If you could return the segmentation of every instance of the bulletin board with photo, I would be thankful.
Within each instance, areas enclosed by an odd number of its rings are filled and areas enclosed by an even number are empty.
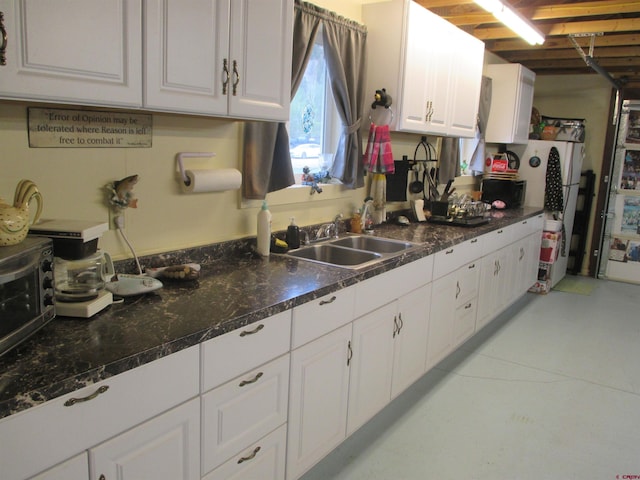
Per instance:
[[[619,190],[624,191],[626,193],[637,192],[640,196],[640,150],[636,150],[626,149],[624,156],[624,161],[619,183]]]

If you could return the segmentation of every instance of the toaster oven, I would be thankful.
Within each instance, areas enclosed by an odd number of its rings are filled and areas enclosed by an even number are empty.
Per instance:
[[[49,238],[28,237],[17,245],[0,247],[0,356],[28,338],[54,318],[55,314],[53,268],[53,249],[52,242]]]

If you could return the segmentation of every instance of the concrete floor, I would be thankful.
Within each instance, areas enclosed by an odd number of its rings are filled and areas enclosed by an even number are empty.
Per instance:
[[[554,291],[546,295],[527,295],[408,390],[304,476],[303,480],[338,479],[359,480],[536,479],[593,479],[640,478],[640,286],[581,277],[579,281],[592,282],[596,285],[590,296]]]

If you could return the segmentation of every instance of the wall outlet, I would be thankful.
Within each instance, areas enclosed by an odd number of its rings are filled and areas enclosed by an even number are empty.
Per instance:
[[[120,211],[116,211],[115,209],[111,208],[109,210],[109,220],[108,224],[110,230],[118,230],[118,225],[117,221],[121,223],[123,229],[124,227],[125,221],[124,212]]]

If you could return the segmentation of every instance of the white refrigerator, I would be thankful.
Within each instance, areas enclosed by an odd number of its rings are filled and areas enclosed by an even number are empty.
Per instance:
[[[519,179],[527,181],[524,205],[529,206],[544,207],[544,201],[546,174],[547,165],[551,148],[555,146],[558,151],[560,159],[563,188],[563,212],[557,220],[562,220],[564,226],[565,242],[564,256],[561,252],[551,270],[551,287],[555,286],[566,274],[569,253],[578,195],[582,164],[584,157],[584,144],[571,142],[557,141],[530,140],[526,146],[511,146],[520,158]],[[545,212],[546,218],[553,219],[551,212]],[[517,151],[518,147],[524,151]]]

